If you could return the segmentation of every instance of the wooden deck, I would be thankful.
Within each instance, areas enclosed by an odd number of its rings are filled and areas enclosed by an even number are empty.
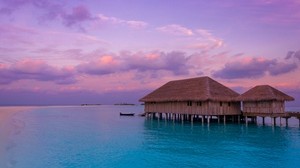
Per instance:
[[[271,118],[276,117],[289,118],[293,117],[298,118],[300,118],[300,112],[287,112],[283,113],[270,113],[272,114],[266,113],[245,113],[241,114],[244,116],[255,117],[273,117]]]
[[[261,117],[264,126],[265,122],[265,118],[267,117],[271,118],[272,124],[272,125],[276,126],[276,119],[279,118],[280,125],[282,125],[281,120],[285,118],[285,125],[288,126],[288,120],[293,117],[299,120],[299,128],[300,126],[300,112],[296,112],[288,111],[287,112],[281,113],[247,113],[243,112],[242,114],[238,115],[196,115],[186,114],[170,113],[150,112],[146,112],[145,115],[148,118],[165,119],[165,120],[182,121],[190,120],[191,122],[196,121],[201,121],[203,125],[203,123],[209,123],[214,120],[218,122],[219,124],[222,120],[223,121],[225,125],[226,121],[228,121],[240,123],[241,122],[248,124],[248,122],[249,118],[251,122],[257,122],[257,117]]]
[[[294,117],[299,119],[300,117],[300,112],[286,112],[284,113],[270,113],[272,114],[266,113],[245,113],[241,114],[244,116],[253,117],[268,117],[275,118],[279,117],[284,118],[289,118]]]

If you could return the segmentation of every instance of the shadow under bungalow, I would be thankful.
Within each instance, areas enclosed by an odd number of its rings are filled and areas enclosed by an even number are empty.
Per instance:
[[[255,86],[241,95],[209,77],[202,77],[171,81],[165,84],[139,100],[145,103],[145,109],[144,109],[146,117],[153,118],[171,120],[182,120],[180,121],[189,120],[192,122],[195,120],[199,120],[203,123],[210,123],[212,120],[226,123],[227,121],[248,123],[248,119],[254,122],[257,120],[257,117],[262,117],[264,125],[265,117],[272,117],[272,123],[276,126],[276,118],[280,117],[280,124],[282,118],[286,118],[286,125],[288,125],[288,119],[291,117],[295,117],[299,119],[299,126],[300,124],[300,113],[285,112],[285,101],[293,101],[294,98],[268,85]]]

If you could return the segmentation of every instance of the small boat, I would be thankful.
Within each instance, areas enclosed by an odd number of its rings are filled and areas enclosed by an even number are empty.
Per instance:
[[[120,113],[120,116],[134,116],[135,113]]]

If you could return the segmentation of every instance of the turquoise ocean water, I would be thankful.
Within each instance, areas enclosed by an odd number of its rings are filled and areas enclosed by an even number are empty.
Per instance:
[[[26,112],[16,113],[6,127],[11,127],[11,133],[2,144],[5,149],[5,154],[0,160],[2,166],[10,168],[126,168],[138,167],[151,168],[158,167],[162,168],[187,167],[298,167],[300,160],[300,129],[297,122],[291,123],[289,127],[279,126],[248,124],[228,124],[224,125],[215,123],[207,124],[184,122],[177,122],[147,119],[138,116],[130,117],[119,116],[119,112],[132,112],[139,113],[143,112],[143,106],[104,106],[70,107],[44,107]]]

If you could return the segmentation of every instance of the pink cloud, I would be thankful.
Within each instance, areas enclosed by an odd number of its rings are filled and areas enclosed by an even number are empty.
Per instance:
[[[45,81],[52,81],[57,84],[68,84],[75,83],[76,81],[74,68],[70,67],[57,68],[50,65],[43,61],[36,60],[32,60],[26,59],[28,60],[23,60],[10,65],[1,64],[0,69],[0,83],[3,84],[8,84],[14,82],[14,81],[30,79],[30,80]]]
[[[188,74],[189,69],[187,65],[189,58],[185,53],[181,52],[177,52],[172,52],[167,53],[163,52],[152,52],[148,53],[138,52],[137,53],[123,52],[119,55],[114,56],[110,55],[104,55],[95,60],[85,63],[78,65],[77,68],[79,72],[84,73],[95,75],[102,75],[114,73],[124,71],[136,70],[140,72],[149,71],[157,71],[162,70],[169,71],[177,75]]]
[[[121,61],[119,58],[111,56],[112,55],[103,55],[97,59],[86,63],[79,64],[76,68],[80,73],[85,73],[93,75],[103,75],[117,72],[123,69],[122,59]]]

